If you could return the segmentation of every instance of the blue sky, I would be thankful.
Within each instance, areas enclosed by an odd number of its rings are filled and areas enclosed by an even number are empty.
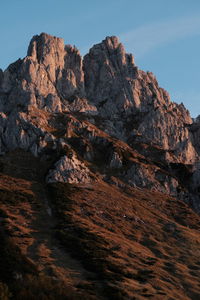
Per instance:
[[[72,44],[77,46],[84,55],[92,45],[99,42],[107,36],[112,35],[117,35],[127,50],[135,55],[135,62],[141,69],[151,71],[155,74],[160,85],[170,93],[172,101],[181,102],[190,110],[192,116],[196,117],[200,112],[200,0],[98,0],[78,0],[74,1],[62,0],[36,0],[32,1],[24,0],[1,0],[0,7],[0,35],[1,39],[0,54],[0,68],[4,69],[11,63],[20,57],[24,57],[30,40],[33,35],[44,32],[64,38],[66,44]]]

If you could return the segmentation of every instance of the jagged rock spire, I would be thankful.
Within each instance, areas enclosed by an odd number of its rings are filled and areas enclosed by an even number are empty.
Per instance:
[[[110,137],[123,141],[125,148],[138,149],[142,155],[147,156],[149,160],[157,160],[164,165],[177,164],[192,165],[196,168],[196,163],[199,159],[200,150],[198,141],[199,135],[188,112],[183,105],[171,102],[168,93],[159,86],[153,73],[140,71],[136,66],[132,55],[127,53],[117,37],[111,36],[91,48],[88,54],[84,58],[84,62],[76,47],[65,45],[63,39],[52,36],[45,33],[32,37],[26,57],[17,61],[9,66],[4,72],[0,71],[0,149],[1,153],[15,149],[20,148],[30,151],[37,156],[42,156],[51,144],[51,150],[57,152],[69,146],[69,140],[74,138],[78,146],[79,155],[92,163],[99,152],[106,153],[106,157],[111,157],[111,166],[117,166],[122,172],[123,164],[121,153],[110,149]],[[140,165],[124,170],[124,179],[133,184],[147,186],[157,185],[161,191],[162,184],[158,180],[164,180],[163,191],[170,193],[176,191],[178,186],[177,180],[167,175],[161,176],[159,172],[145,171],[144,167]],[[51,174],[58,174],[65,181],[68,173],[63,168],[69,164],[56,164],[57,170]],[[76,168],[82,167],[77,155]],[[107,148],[101,148],[105,144]],[[68,112],[68,117],[64,116]]]

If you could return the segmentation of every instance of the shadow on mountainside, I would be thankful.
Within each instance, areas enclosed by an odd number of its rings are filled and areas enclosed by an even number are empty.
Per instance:
[[[169,196],[138,189],[129,188],[121,189],[100,182],[95,184],[86,186],[68,185],[59,183],[50,185],[50,190],[54,207],[60,222],[57,230],[57,234],[66,249],[70,251],[73,256],[81,260],[85,268],[96,272],[104,283],[105,292],[110,298],[119,299],[199,299],[200,286],[198,277],[200,273],[199,262],[199,231],[200,227],[199,216],[192,211],[187,205]],[[184,210],[184,224],[177,216],[181,216]],[[64,223],[68,230],[62,227]]]
[[[42,162],[26,153],[17,152],[16,160],[14,153],[2,161],[4,167],[0,176],[0,218],[2,235],[0,249],[2,254],[0,258],[0,282],[6,283],[16,299],[53,299],[115,299],[121,300],[134,299],[139,300],[148,298],[161,300],[178,299],[194,300],[199,299],[200,291],[199,277],[200,273],[199,248],[200,242],[200,220],[198,215],[183,202],[166,195],[142,189],[124,186],[120,188],[101,181],[89,185],[51,184],[46,186],[42,179],[46,171]]]
[[[55,236],[55,232],[58,221],[50,206],[45,185],[41,179],[42,172],[45,172],[45,168],[41,168],[39,160],[32,159],[30,154],[20,156],[20,150],[14,164],[4,162],[4,174],[0,173],[0,212],[3,217],[0,220],[11,242],[19,251],[24,259],[28,261],[31,265],[29,273],[37,275],[40,282],[45,275],[48,280],[52,280],[51,285],[58,289],[57,284],[62,284],[64,291],[61,298],[56,293],[52,299],[104,299],[101,295],[101,285],[97,282],[95,273],[89,272],[84,268],[79,260],[72,258],[67,249],[63,248],[59,241]],[[16,291],[15,285],[23,286],[22,281],[26,275],[22,272],[15,270],[15,266],[12,266],[13,281],[10,284],[12,290]],[[27,296],[27,299],[47,299],[39,295],[34,298]],[[22,292],[21,295],[19,299],[26,299]],[[33,288],[31,282],[29,282],[29,289]],[[51,299],[51,294],[46,298]],[[34,267],[34,271],[32,273],[32,267]],[[14,159],[14,153],[11,158]],[[39,289],[43,289],[42,285]],[[25,171],[23,165],[26,167]]]

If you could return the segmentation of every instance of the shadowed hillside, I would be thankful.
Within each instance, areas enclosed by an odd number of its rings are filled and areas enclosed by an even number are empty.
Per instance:
[[[29,156],[25,173],[21,163],[13,168],[4,162],[4,171],[8,175],[1,174],[0,194],[1,204],[1,247],[0,270],[1,282],[5,283],[15,299],[120,299],[198,299],[200,291],[199,276],[200,267],[199,254],[199,238],[200,218],[183,202],[169,196],[162,194],[125,186],[119,188],[101,181],[95,184],[81,185],[57,183],[47,185],[40,180],[42,167],[38,164],[35,175],[31,164],[35,159]],[[18,152],[18,161],[20,156]]]

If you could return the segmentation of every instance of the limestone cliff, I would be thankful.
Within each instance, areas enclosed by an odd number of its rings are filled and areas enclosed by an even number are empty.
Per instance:
[[[0,69],[0,151],[1,155],[19,148],[28,151],[46,161],[50,161],[49,170],[46,181],[61,181],[73,183],[86,183],[102,179],[112,184],[122,185],[126,184],[170,194],[191,203],[198,211],[200,203],[199,197],[200,177],[199,165],[200,145],[200,119],[192,120],[188,111],[183,104],[177,104],[171,101],[167,92],[159,87],[157,80],[152,73],[139,70],[135,64],[133,56],[127,53],[117,37],[108,37],[99,44],[93,46],[83,59],[77,49],[69,45],[65,45],[63,39],[43,33],[33,37],[30,43],[26,57],[18,60],[9,66],[4,72]]]

